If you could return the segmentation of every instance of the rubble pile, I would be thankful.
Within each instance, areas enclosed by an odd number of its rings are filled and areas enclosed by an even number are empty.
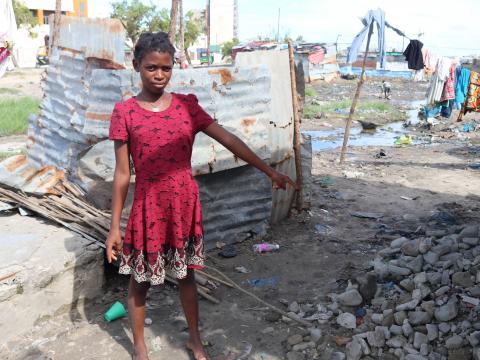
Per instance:
[[[329,347],[332,339],[326,339],[320,344],[321,333],[318,328],[292,335],[286,342],[287,359],[323,358],[332,360],[387,359],[422,360],[480,360],[480,248],[479,225],[424,231],[423,235],[415,238],[400,237],[392,241],[390,246],[378,252],[372,263],[372,271],[361,276],[350,280],[345,292],[329,295],[331,301],[327,306],[319,305],[291,303],[288,307],[290,312],[313,323],[337,328],[342,336],[335,336],[336,348]],[[312,336],[310,332],[315,331],[318,336]]]

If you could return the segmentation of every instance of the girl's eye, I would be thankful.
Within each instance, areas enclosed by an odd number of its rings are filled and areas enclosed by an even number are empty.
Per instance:
[[[162,67],[162,71],[165,72],[170,72],[172,68],[170,67]]]

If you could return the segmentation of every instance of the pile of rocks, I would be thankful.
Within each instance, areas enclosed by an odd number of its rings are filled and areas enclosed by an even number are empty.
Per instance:
[[[467,226],[451,230],[436,230],[426,231],[424,236],[413,239],[402,237],[393,241],[389,247],[381,251],[372,263],[373,271],[361,277],[351,280],[345,292],[338,294],[331,294],[332,303],[327,308],[333,315],[331,322],[335,321],[340,327],[348,329],[351,340],[346,346],[346,360],[357,360],[363,358],[421,360],[466,360],[471,359],[480,360],[480,243],[478,226]]]

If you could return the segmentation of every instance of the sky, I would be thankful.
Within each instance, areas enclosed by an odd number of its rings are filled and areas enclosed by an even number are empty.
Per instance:
[[[476,41],[478,28],[478,21],[475,15],[480,13],[480,0],[458,0],[454,2],[445,0],[305,0],[298,1],[275,0],[238,0],[239,8],[239,37],[242,42],[262,36],[276,37],[278,17],[280,21],[280,34],[282,38],[287,34],[294,39],[300,35],[307,41],[316,42],[335,42],[338,36],[339,48],[346,48],[363,26],[359,19],[371,9],[382,8],[386,14],[386,20],[393,26],[401,30],[411,39],[418,39],[423,42],[425,47],[437,55],[458,56],[480,54],[480,42]],[[109,16],[111,0],[89,0],[89,15],[93,17]],[[388,50],[394,49],[398,51],[407,46],[409,39],[404,39],[390,30],[386,30],[386,44]],[[207,0],[184,0],[184,10],[204,8]],[[146,3],[152,3],[160,7],[170,8],[171,0],[142,0]],[[377,41],[374,35],[373,44]]]

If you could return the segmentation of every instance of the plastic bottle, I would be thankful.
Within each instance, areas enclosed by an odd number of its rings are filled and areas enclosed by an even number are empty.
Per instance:
[[[253,249],[254,253],[259,253],[272,252],[277,250],[281,247],[277,244],[265,243],[260,243],[262,244],[257,244],[253,245]]]

